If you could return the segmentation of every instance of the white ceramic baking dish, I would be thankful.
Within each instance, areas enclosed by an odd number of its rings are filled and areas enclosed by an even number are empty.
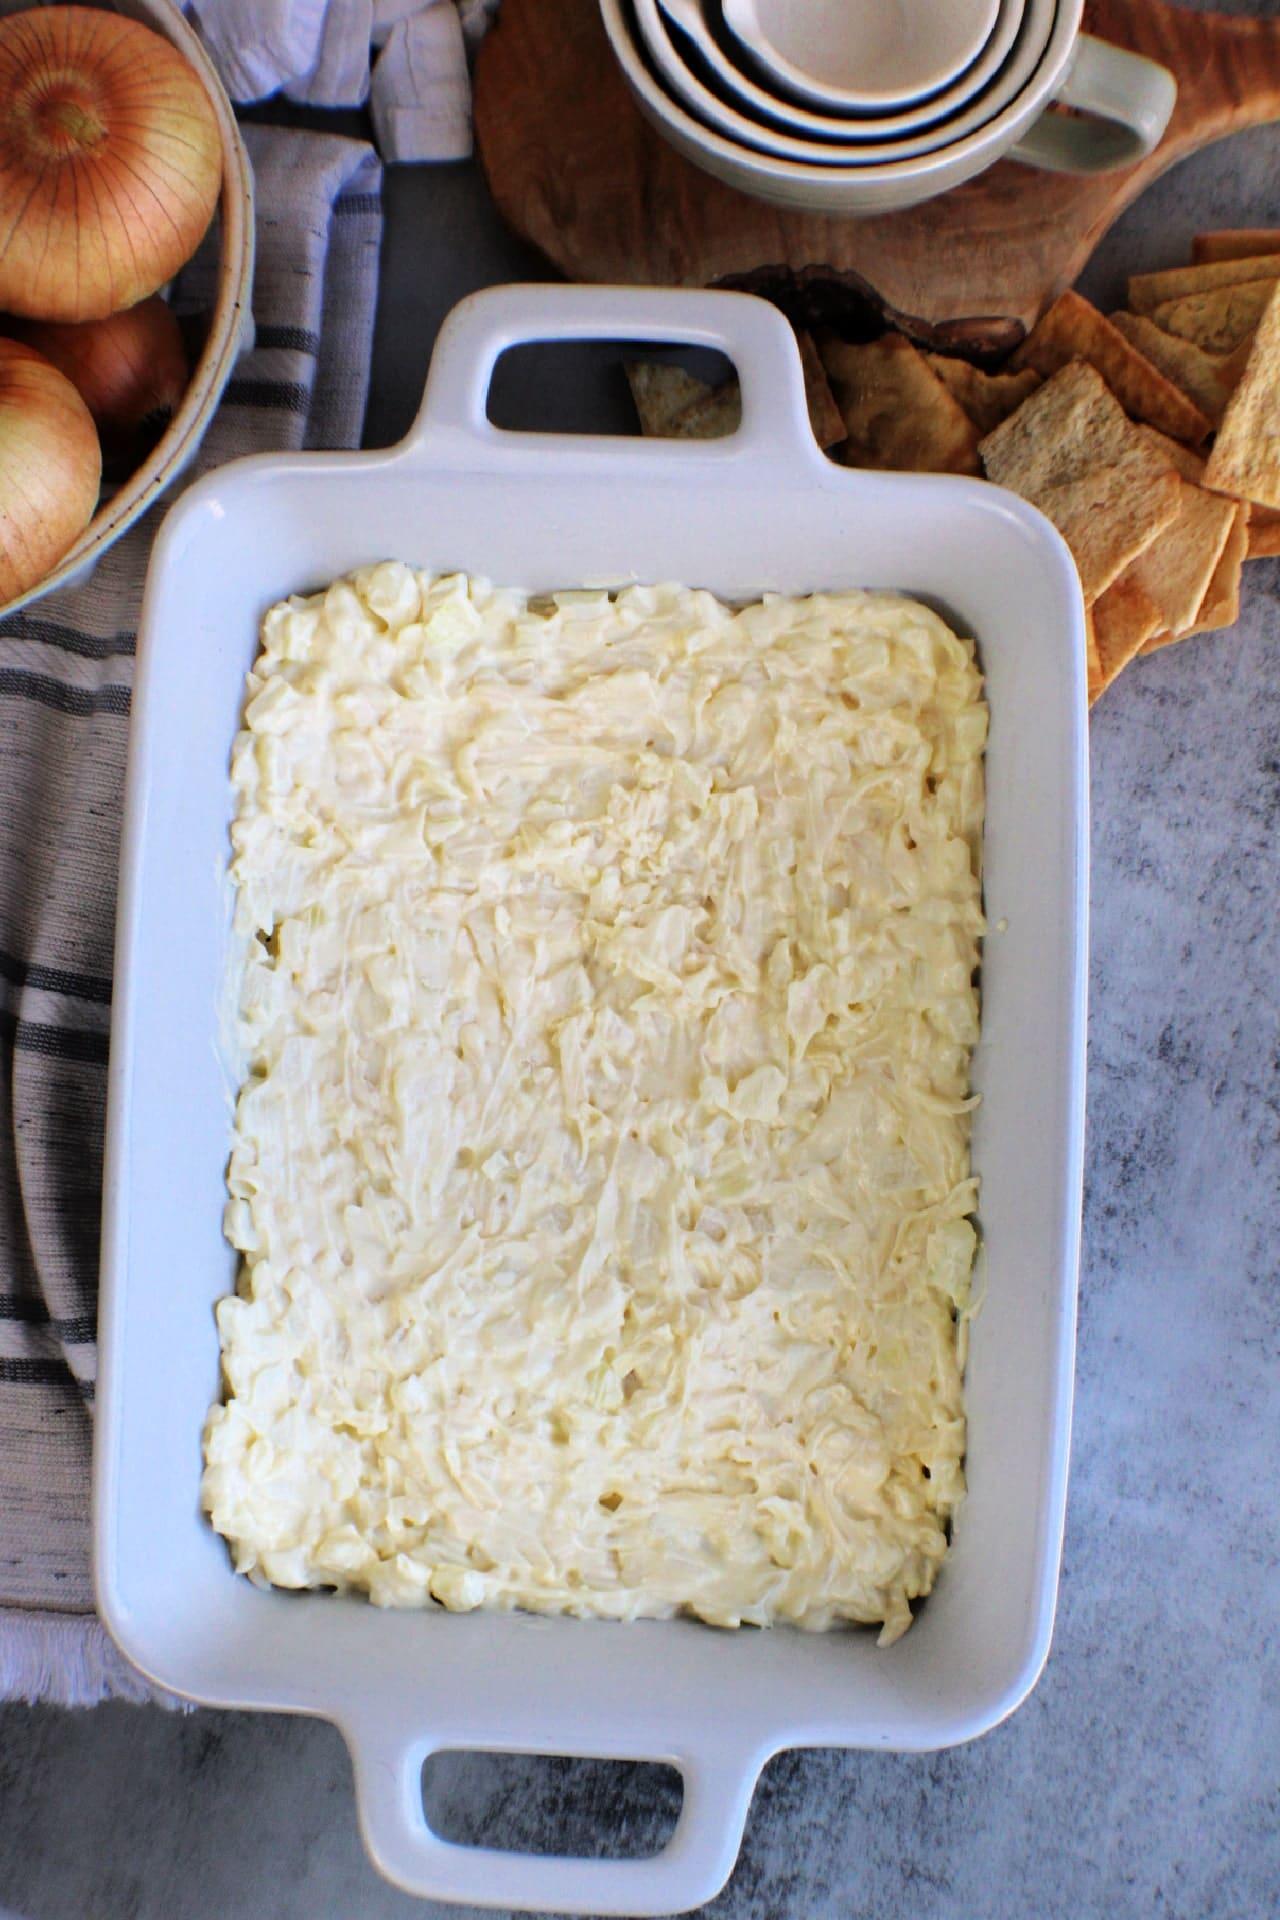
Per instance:
[[[745,295],[515,286],[473,297],[442,330],[418,423],[402,445],[381,453],[262,456],[226,467],[195,484],[171,511],[156,545],[142,618],[122,859],[107,1150],[96,1473],[96,1549],[99,1608],[125,1654],[162,1685],[207,1704],[314,1713],[336,1721],[351,1745],[364,1835],[377,1866],[411,1892],[459,1902],[607,1915],[679,1912],[713,1897],[733,1867],[755,1780],[769,1755],[793,1745],[925,1750],[973,1738],[1021,1702],[1045,1662],[1054,1612],[1068,1460],[1082,1147],[1087,865],[1086,711],[1082,604],[1073,565],[1055,531],[1017,498],[976,481],[847,471],[822,458],[808,429],[799,359],[785,321]],[[262,1592],[238,1577],[198,1508],[202,1420],[219,1384],[213,1301],[233,1285],[235,1263],[220,1233],[231,1096],[218,1045],[226,963],[228,759],[261,613],[276,598],[388,555],[528,587],[675,578],[732,597],[850,585],[905,588],[942,606],[978,637],[991,701],[983,1034],[976,1061],[986,1303],[974,1327],[968,1379],[970,1491],[939,1586],[902,1643],[880,1652],[870,1632],[720,1632],[692,1622],[618,1624],[375,1609],[358,1598]],[[449,1748],[665,1759],[683,1775],[684,1807],[668,1849],[644,1862],[536,1857],[445,1843],[424,1822],[420,1771],[429,1753]],[[561,338],[678,341],[725,350],[743,379],[743,425],[732,438],[702,443],[504,433],[487,422],[486,395],[496,357],[518,341]]]

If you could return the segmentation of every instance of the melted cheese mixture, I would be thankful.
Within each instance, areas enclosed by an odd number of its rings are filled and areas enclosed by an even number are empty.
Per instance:
[[[528,596],[387,563],[268,613],[233,759],[241,1085],[229,1173],[228,1237],[244,1256],[239,1292],[218,1307],[227,1398],[208,1419],[203,1501],[242,1571],[274,1584],[362,1589],[378,1604],[512,1607],[624,1618],[687,1611],[715,1624],[877,1622],[892,1641],[935,1579],[963,1482],[962,1343],[974,1251],[967,1078],[977,1031],[984,708],[973,648],[919,603],[850,591],[727,607],[709,593],[668,586]]]

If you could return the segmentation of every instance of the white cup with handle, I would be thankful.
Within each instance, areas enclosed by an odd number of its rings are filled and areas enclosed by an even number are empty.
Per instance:
[[[843,113],[877,113],[936,95],[975,64],[995,29],[1000,0],[863,0],[721,0],[722,19],[748,57],[780,91],[816,108]]]
[[[974,101],[963,114],[967,130],[951,140],[945,121],[932,130],[938,141],[925,152],[877,141],[873,160],[865,150],[813,140],[813,159],[785,158],[751,147],[748,138],[727,132],[723,114],[713,127],[690,110],[663,81],[640,50],[631,0],[598,0],[606,32],[640,109],[674,146],[699,167],[735,187],[777,205],[838,214],[873,214],[913,205],[947,192],[1006,157],[1043,169],[1087,175],[1133,164],[1152,151],[1162,138],[1177,99],[1174,77],[1157,62],[1079,31],[1084,0],[1023,0],[1023,35],[1036,36],[1044,48],[1032,72],[1011,90],[1007,78],[1016,60],[992,80],[985,103],[991,111],[974,127]],[[1073,116],[1054,111],[1057,106],[1078,109]]]

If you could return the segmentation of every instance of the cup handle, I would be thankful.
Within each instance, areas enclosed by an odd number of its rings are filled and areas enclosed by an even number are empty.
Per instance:
[[[1151,59],[1084,33],[1078,36],[1070,66],[1054,94],[1054,103],[1080,109],[1091,117],[1084,119],[1045,112],[1010,150],[1008,157],[1043,170],[1080,174],[1096,173],[1131,165],[1151,153],[1166,131],[1177,97],[1177,85],[1170,71]]]

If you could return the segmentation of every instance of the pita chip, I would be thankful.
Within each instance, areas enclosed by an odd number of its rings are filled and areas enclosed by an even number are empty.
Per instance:
[[[1197,485],[1201,483],[1206,459],[1193,450],[1150,427],[1141,429],[1148,440],[1174,468],[1181,478]]]
[[[1091,686],[1089,698],[1091,705],[1161,627],[1160,610],[1138,582],[1125,578],[1117,581],[1095,603],[1092,613],[1099,672],[1096,690]]]
[[[1171,382],[1190,398],[1213,425],[1220,420],[1233,383],[1230,359],[1226,356],[1209,354],[1193,342],[1166,332],[1147,317],[1121,311],[1110,315],[1111,322],[1124,337]]]
[[[1192,263],[1199,265],[1228,260],[1249,259],[1272,254],[1280,254],[1280,228],[1258,228],[1230,229],[1195,236],[1192,247]]]
[[[912,343],[899,334],[887,334],[872,342],[858,345],[829,338],[818,347],[848,438],[836,456],[846,465],[885,469],[978,473],[978,432],[961,406]]]
[[[1233,259],[1131,276],[1128,282],[1128,306],[1134,312],[1151,315],[1159,305],[1193,295],[1210,293],[1245,283],[1280,279],[1280,254],[1265,255]]]
[[[723,437],[736,432],[741,423],[742,412],[741,393],[738,381],[734,378],[708,391],[706,395],[680,411],[670,425],[668,431],[671,437],[686,439],[711,439]]]
[[[1070,289],[1051,305],[1009,362],[1012,368],[1031,367],[1048,377],[1073,359],[1082,359],[1094,366],[1130,416],[1147,422],[1173,437],[1198,445],[1212,431],[1213,419],[1093,305]]]
[[[1246,502],[1236,505],[1236,520],[1189,634],[1223,629],[1234,625],[1240,614],[1240,597],[1243,563],[1248,554],[1252,511]]]
[[[1189,631],[1205,598],[1219,560],[1237,520],[1238,502],[1210,492],[1184,480],[1181,485],[1178,517],[1131,564],[1122,578],[1137,582],[1160,611],[1162,629],[1175,639]]]
[[[1085,616],[1086,641],[1087,693],[1088,704],[1092,705],[1104,687],[1103,673],[1097,641],[1096,629],[1092,609],[1086,607]]]
[[[686,408],[706,400],[716,389],[675,364],[630,361],[625,363],[625,369],[643,432],[649,436],[666,437],[672,435],[673,423]]]
[[[1109,685],[1141,648],[1144,642],[1161,629],[1160,609],[1139,584],[1127,577],[1114,582],[1093,607],[1094,630],[1104,686]]]
[[[1097,599],[1179,512],[1182,481],[1177,472],[1147,435],[1129,420],[1094,368],[1075,360],[1047,381],[982,442],[980,452],[988,478],[1013,490],[1040,508],[1061,531],[1076,560],[1087,602]]]
[[[1013,372],[989,373],[965,360],[929,352],[925,357],[930,367],[963,409],[980,434],[989,433],[1015,410],[1041,382],[1042,375],[1030,367]]]
[[[1165,331],[1192,342],[1208,353],[1230,355],[1249,339],[1259,323],[1275,285],[1273,281],[1259,281],[1186,296],[1162,303],[1153,309],[1149,317]]]
[[[1280,511],[1270,508],[1255,506],[1249,516],[1247,558],[1273,557],[1280,554]]]
[[[1242,376],[1252,350],[1252,332],[1245,336],[1233,351],[1227,355],[1223,363],[1222,375],[1230,393],[1234,391]]]
[[[826,450],[845,438],[846,430],[815,343],[809,333],[802,330],[796,335],[801,358],[809,417],[819,446]]]
[[[1276,286],[1255,334],[1245,370],[1225,412],[1204,473],[1204,485],[1271,508],[1280,509],[1280,285]]]
[[[1280,510],[1254,505],[1246,514],[1243,524],[1247,529],[1247,553],[1243,557],[1261,557],[1280,553]],[[1202,485],[1206,460],[1181,443],[1172,440],[1150,428],[1143,428],[1150,440],[1172,464],[1183,479],[1197,485]],[[1240,507],[1249,508],[1249,502],[1236,502]],[[1234,496],[1223,494],[1223,498],[1232,500]],[[1245,536],[1242,531],[1240,537],[1243,544]]]
[[[1198,633],[1214,631],[1234,625],[1240,614],[1240,592],[1243,562],[1246,556],[1250,511],[1246,503],[1234,503],[1233,523],[1200,605],[1191,624],[1180,632],[1164,631],[1157,633],[1144,643],[1142,651],[1148,653]]]
[[[644,434],[651,437],[702,439],[722,437],[735,431],[741,422],[741,394],[736,376],[715,387],[668,363],[627,362],[626,370]]]

